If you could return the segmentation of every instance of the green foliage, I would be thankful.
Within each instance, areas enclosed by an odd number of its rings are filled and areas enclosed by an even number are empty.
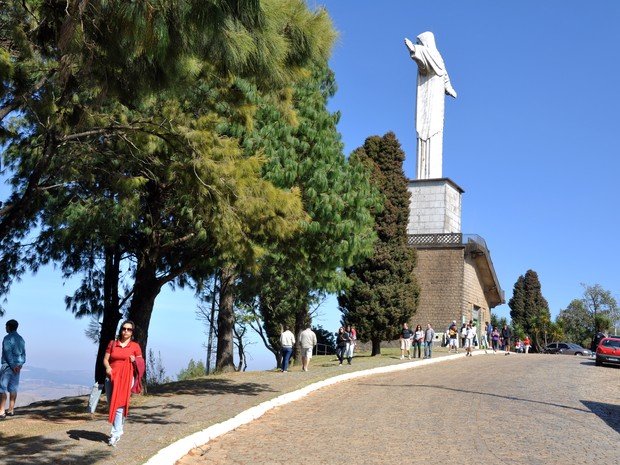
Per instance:
[[[566,341],[577,343],[585,347],[589,347],[594,325],[593,316],[591,315],[582,299],[573,299],[566,308],[561,310],[556,319],[556,323],[562,327]]]
[[[492,327],[496,328],[500,331],[503,326],[508,324],[507,319],[504,317],[498,318],[496,314],[492,313],[491,315],[491,319],[490,324],[491,322]]]
[[[346,273],[354,284],[338,297],[343,322],[355,325],[358,331],[358,338],[365,342],[369,340],[373,341],[373,355],[380,353],[380,341],[395,339],[401,325],[412,317],[416,311],[419,290],[413,274],[416,263],[416,255],[414,249],[408,246],[406,230],[409,212],[409,194],[407,190],[407,181],[402,169],[404,154],[394,134],[389,132],[384,137],[375,136],[367,138],[363,146],[352,153],[352,159],[366,167],[377,190],[383,194],[384,199],[382,207],[374,209],[374,228],[378,238],[372,256],[346,269]]]
[[[196,362],[191,358],[186,369],[182,369],[177,376],[178,381],[189,380],[199,378],[205,376],[206,372],[205,366],[203,362],[201,361]]]
[[[82,286],[66,303],[77,316],[101,311],[106,295],[120,306],[124,300],[113,289],[123,285],[105,285],[112,277],[101,265],[106,250],[114,249],[125,262],[127,294],[132,296],[129,313],[142,331],[137,338],[145,347],[154,300],[165,282],[187,283],[190,278],[207,274],[219,263],[255,264],[269,243],[281,241],[296,231],[305,217],[297,188],[283,189],[263,177],[264,160],[260,154],[243,152],[239,138],[222,133],[233,119],[250,126],[256,109],[237,87],[243,80],[283,107],[290,103],[290,89],[296,80],[307,77],[313,64],[326,62],[336,33],[324,10],[310,11],[303,0],[230,0],[127,2],[123,1],[49,2],[10,0],[0,9],[0,72],[3,78],[0,99],[0,144],[12,191],[0,210],[0,293],[7,293],[10,282],[29,267],[35,269],[43,262],[60,261],[64,274],[87,273]],[[35,250],[20,246],[35,225],[42,225]]]
[[[591,285],[582,284],[584,291],[582,299],[585,306],[593,318],[601,316],[600,324],[608,327],[604,328],[595,325],[594,331],[603,330],[620,325],[620,308],[617,303],[611,292],[603,288],[599,284]]]
[[[317,344],[321,344],[326,346],[330,348],[334,348],[336,343],[335,337],[334,333],[329,331],[325,329],[320,325],[314,327],[313,325],[312,329],[315,333],[317,338]]]
[[[377,203],[378,195],[369,182],[363,167],[346,160],[342,152],[342,144],[336,126],[340,115],[327,111],[327,102],[336,90],[333,73],[325,65],[313,69],[313,74],[293,88],[292,106],[288,111],[278,102],[258,96],[258,110],[252,130],[245,133],[244,146],[248,153],[262,152],[266,160],[263,171],[266,179],[285,190],[298,188],[306,216],[298,223],[299,229],[287,239],[272,243],[267,252],[260,260],[260,268],[245,274],[239,286],[241,300],[259,316],[268,346],[277,353],[281,326],[287,324],[297,332],[309,316],[309,306],[321,299],[324,293],[337,291],[347,284],[347,279],[342,270],[371,252],[374,236],[370,211]]]
[[[159,350],[156,357],[153,350],[149,349],[148,353],[146,369],[146,375],[145,380],[147,387],[150,387],[170,382],[171,380],[166,376],[166,372],[163,363]]]
[[[597,315],[594,319],[595,327],[595,331],[598,332],[606,332],[610,330],[610,329],[614,327],[612,322],[610,318],[608,316],[604,315]]]
[[[524,276],[520,276],[514,286],[513,295],[508,304],[511,309],[510,313],[513,327],[517,327],[522,329],[525,335],[529,335],[532,341],[532,346],[535,351],[540,351],[543,346],[547,343],[552,334],[557,333],[559,329],[552,323],[548,303],[542,294],[540,281],[536,272],[532,270],[528,270]]]
[[[563,329],[567,340],[577,343],[585,347],[589,346],[595,334],[600,331],[606,331],[620,323],[620,315],[617,303],[611,292],[602,288],[599,284],[591,285],[582,284],[584,291],[582,297],[571,301],[567,308],[560,311],[556,321]]]

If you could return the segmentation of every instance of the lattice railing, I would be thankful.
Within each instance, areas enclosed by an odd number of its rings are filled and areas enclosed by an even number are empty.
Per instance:
[[[456,245],[462,244],[463,237],[463,233],[441,233],[437,234],[414,234],[408,236],[408,244],[414,246],[433,246]]]

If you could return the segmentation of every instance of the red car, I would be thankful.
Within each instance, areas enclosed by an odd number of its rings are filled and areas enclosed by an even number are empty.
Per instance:
[[[603,364],[615,364],[620,365],[620,337],[606,337],[601,340],[597,346],[595,364],[600,367]]]

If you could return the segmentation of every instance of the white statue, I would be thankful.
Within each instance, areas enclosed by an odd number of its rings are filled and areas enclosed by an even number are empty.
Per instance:
[[[417,179],[433,179],[442,177],[442,157],[445,93],[455,98],[457,95],[451,84],[443,59],[436,47],[434,36],[432,32],[424,32],[417,37],[417,44],[413,44],[409,39],[405,38],[405,42],[411,57],[418,65],[416,112],[417,149]]]

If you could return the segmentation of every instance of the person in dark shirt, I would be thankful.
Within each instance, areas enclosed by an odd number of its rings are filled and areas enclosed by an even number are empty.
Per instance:
[[[511,337],[512,336],[511,331],[508,325],[504,325],[501,335],[502,335],[504,346],[505,351],[505,355],[510,355]]]
[[[410,350],[413,336],[413,332],[409,328],[407,323],[403,323],[403,326],[401,331],[400,340],[401,355],[400,360],[404,359],[406,351],[408,359],[411,359]]]
[[[345,329],[344,327],[340,327],[336,336],[336,354],[339,361],[339,365],[342,365],[344,359],[347,353],[348,348],[351,341],[349,333]]]

